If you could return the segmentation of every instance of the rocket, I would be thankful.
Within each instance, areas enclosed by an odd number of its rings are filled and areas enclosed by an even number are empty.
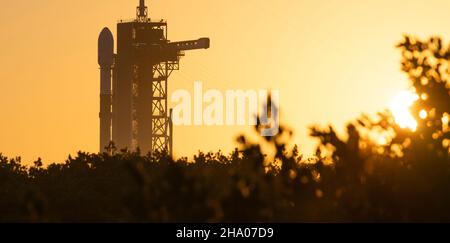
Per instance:
[[[113,36],[111,32],[108,28],[104,28],[101,32],[99,36],[98,43],[98,63],[100,67],[100,137],[100,152],[106,152],[107,148],[112,140],[111,136],[112,124],[112,71],[114,63],[114,40]]]

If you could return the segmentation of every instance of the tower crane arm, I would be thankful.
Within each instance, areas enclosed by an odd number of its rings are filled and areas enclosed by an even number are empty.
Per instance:
[[[197,40],[174,42],[168,43],[168,47],[177,51],[183,51],[201,49],[208,49],[210,46],[210,39],[208,38],[201,38]]]

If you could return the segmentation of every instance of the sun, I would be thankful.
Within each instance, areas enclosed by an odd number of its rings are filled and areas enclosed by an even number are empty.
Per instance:
[[[413,103],[419,99],[419,96],[415,92],[409,91],[402,91],[394,98],[390,104],[389,108],[393,114],[395,121],[400,127],[405,129],[409,129],[416,132],[417,126],[417,122],[412,115],[410,111],[410,107],[414,104]]]

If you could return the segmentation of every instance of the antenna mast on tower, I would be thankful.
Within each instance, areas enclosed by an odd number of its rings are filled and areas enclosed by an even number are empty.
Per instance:
[[[146,21],[148,16],[148,9],[145,4],[145,0],[140,0],[139,7],[138,5],[136,13],[137,15],[137,20],[142,21]]]

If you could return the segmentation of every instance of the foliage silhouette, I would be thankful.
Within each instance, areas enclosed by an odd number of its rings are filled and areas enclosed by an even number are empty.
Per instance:
[[[311,127],[311,136],[319,140],[316,157],[311,159],[304,159],[300,154],[298,147],[287,148],[293,132],[283,126],[278,135],[252,142],[243,135],[238,138],[239,148],[228,155],[221,153],[198,153],[191,162],[186,157],[175,161],[163,152],[145,156],[124,150],[118,152],[112,144],[111,154],[97,154],[79,153],[75,158],[69,157],[64,164],[53,164],[44,168],[40,159],[29,168],[22,166],[20,158],[8,159],[0,154],[0,221],[9,222],[429,222],[450,221],[450,145],[448,117],[450,113],[449,61],[450,51],[438,37],[423,42],[408,36],[398,45],[403,54],[402,68],[408,75],[414,88],[421,98],[413,105],[412,112],[419,124],[416,132],[398,127],[389,111],[380,112],[375,119],[364,114],[348,124],[346,136],[339,136],[333,127],[323,128]],[[422,110],[427,111],[427,117],[423,119],[419,115]],[[254,129],[258,135],[263,127],[259,125]]]

